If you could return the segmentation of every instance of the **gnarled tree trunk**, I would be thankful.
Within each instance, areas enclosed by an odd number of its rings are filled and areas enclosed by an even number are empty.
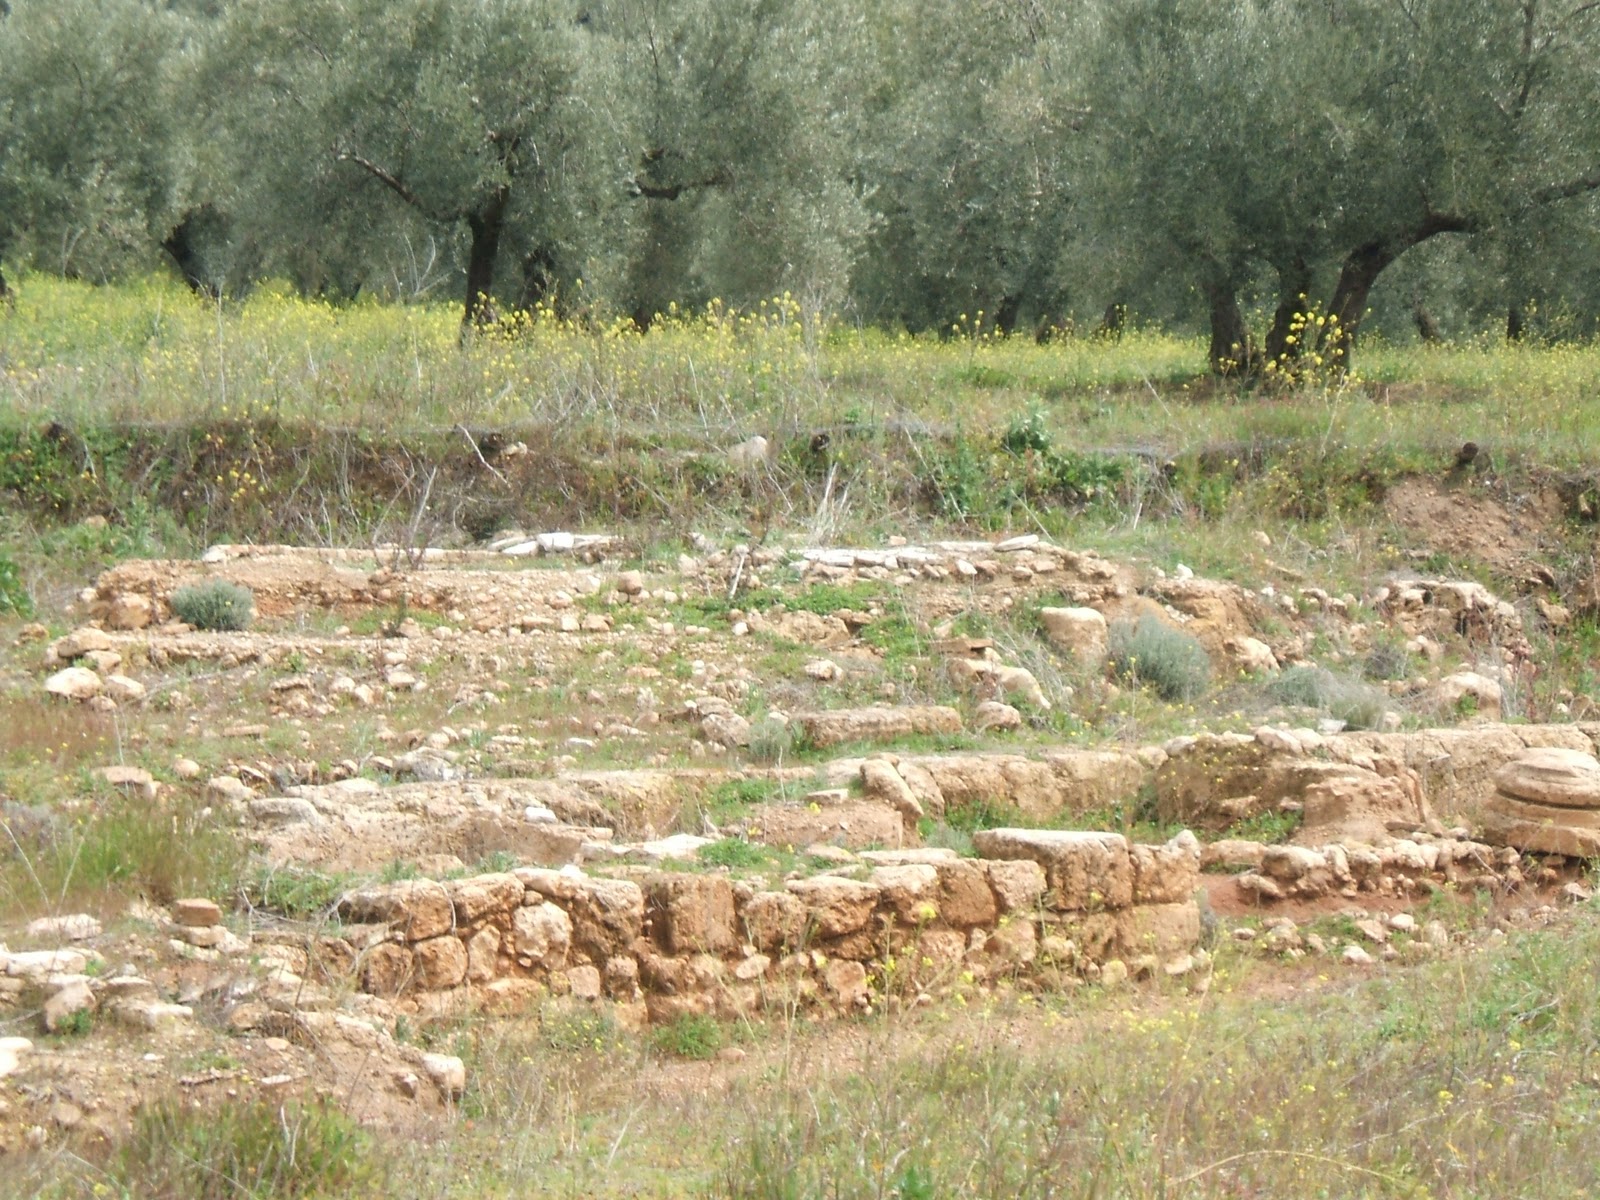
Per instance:
[[[1272,324],[1265,341],[1264,354],[1265,361],[1282,365],[1296,359],[1303,347],[1303,329],[1297,330],[1297,324],[1302,325],[1309,306],[1308,297],[1312,282],[1310,267],[1303,258],[1297,256],[1287,265],[1279,268],[1279,297]]]
[[[1204,290],[1209,302],[1211,336],[1208,356],[1214,374],[1231,377],[1251,374],[1257,364],[1258,356],[1238,305],[1235,291],[1230,284],[1206,284]]]
[[[494,322],[494,314],[490,298],[499,246],[510,196],[509,186],[501,186],[494,191],[482,208],[466,217],[470,238],[467,267],[466,293],[463,316],[463,334]]]

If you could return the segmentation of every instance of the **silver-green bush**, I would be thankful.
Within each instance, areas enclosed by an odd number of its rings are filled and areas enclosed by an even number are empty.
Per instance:
[[[1211,666],[1208,654],[1198,640],[1191,635],[1152,616],[1147,615],[1136,621],[1117,621],[1109,630],[1109,660],[1116,677],[1150,687],[1169,702],[1194,699],[1205,691],[1211,681]]]
[[[217,631],[239,631],[248,627],[253,614],[253,593],[247,588],[221,580],[212,580],[204,583],[186,586],[175,591],[168,601],[177,619],[200,630]]]

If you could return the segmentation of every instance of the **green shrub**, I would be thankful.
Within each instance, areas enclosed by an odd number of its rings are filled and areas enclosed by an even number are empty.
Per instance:
[[[1109,660],[1116,677],[1151,688],[1168,701],[1190,700],[1202,694],[1210,684],[1211,670],[1209,658],[1203,646],[1193,636],[1148,614],[1137,621],[1117,621],[1109,631]]]
[[[1374,642],[1362,664],[1363,675],[1372,680],[1393,680],[1404,679],[1409,675],[1411,667],[1411,655],[1401,639],[1390,637]]]
[[[170,606],[179,620],[200,630],[217,631],[238,631],[247,628],[252,617],[253,595],[249,589],[223,580],[213,580],[205,583],[186,586],[177,590],[170,598]]]
[[[1268,685],[1268,692],[1278,703],[1314,709],[1343,722],[1352,729],[1374,729],[1380,727],[1389,709],[1389,697],[1380,689],[1360,680],[1333,673],[1325,668],[1307,665],[1288,668]]]
[[[701,847],[697,853],[698,860],[709,865],[726,867],[734,869],[759,867],[769,865],[772,859],[771,851],[766,847],[737,837],[727,837]]]
[[[0,550],[0,615],[32,616],[33,610],[32,600],[23,583],[19,568],[9,554]]]
[[[266,1200],[310,1200],[314,1198],[383,1194],[382,1171],[370,1137],[332,1104],[275,1103],[253,1099],[199,1110],[175,1101],[154,1106],[138,1114],[132,1134],[109,1170],[115,1195],[162,1200],[235,1200],[243,1194]]]
[[[712,1059],[724,1045],[723,1029],[712,1016],[701,1014],[686,1014],[657,1028],[652,1035],[652,1044],[660,1051],[677,1057],[702,1061]]]

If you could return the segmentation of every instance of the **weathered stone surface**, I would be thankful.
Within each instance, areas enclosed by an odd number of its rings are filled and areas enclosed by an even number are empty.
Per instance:
[[[1310,780],[1300,793],[1303,818],[1294,840],[1302,845],[1321,845],[1334,842],[1375,844],[1385,841],[1392,822],[1423,826],[1431,815],[1414,772],[1385,777],[1373,771],[1350,767],[1341,772],[1328,772]]]
[[[1011,705],[998,701],[982,701],[975,710],[973,724],[975,730],[979,732],[1015,730],[1021,728],[1024,722],[1021,713]]]
[[[1143,905],[1137,906],[1120,915],[1120,937],[1124,953],[1131,955],[1150,953],[1166,959],[1193,949],[1199,942],[1201,931],[1199,909],[1193,899],[1182,903]]]
[[[435,1053],[422,1053],[421,1064],[429,1079],[446,1099],[458,1099],[464,1094],[467,1080],[465,1065],[459,1057]]]
[[[154,619],[154,606],[147,597],[133,593],[118,593],[103,604],[95,606],[97,614],[110,629],[130,631],[146,628]]]
[[[222,923],[222,912],[219,905],[207,898],[187,898],[175,901],[172,906],[172,918],[178,925],[188,927],[204,927],[217,926]]]
[[[468,964],[467,949],[460,939],[452,934],[445,935],[417,942],[413,947],[416,983],[423,990],[440,990],[457,986],[465,980]]]
[[[787,890],[799,898],[805,906],[808,923],[820,937],[829,938],[850,934],[866,927],[879,896],[878,888],[870,884],[833,876],[817,876],[812,878],[787,881]]]
[[[1047,711],[1052,708],[1051,702],[1044,693],[1036,677],[1025,668],[1017,666],[998,666],[992,673],[993,683],[1000,696],[1024,703],[1036,710]]]
[[[879,889],[882,905],[891,912],[899,925],[924,926],[939,917],[938,901],[939,875],[934,866],[927,864],[902,864],[877,867],[869,877],[869,883]]]
[[[99,694],[103,686],[102,680],[94,671],[81,667],[68,667],[50,675],[44,682],[44,689],[48,694],[72,701],[84,701]]]
[[[960,712],[947,706],[909,706],[889,708],[842,709],[796,714],[790,719],[801,727],[812,746],[824,747],[853,742],[871,742],[891,740],[917,734],[956,733],[962,731]]]
[[[87,940],[98,936],[102,929],[101,922],[89,914],[77,913],[60,916],[38,918],[29,922],[26,928],[27,935],[32,938],[73,941]]]
[[[1480,816],[1484,840],[1492,844],[1512,847],[1519,850],[1588,859],[1600,856],[1600,829],[1586,827],[1573,821],[1572,815],[1587,816],[1585,811],[1528,804],[1504,798],[1490,801]]]
[[[1501,718],[1503,694],[1500,682],[1475,672],[1462,671],[1443,678],[1429,694],[1430,701],[1440,709],[1457,710],[1469,704],[1475,716],[1486,720],[1497,721]]]
[[[863,789],[867,795],[881,799],[890,805],[905,819],[913,824],[924,816],[924,809],[894,764],[888,760],[872,758],[862,763],[861,772]]]
[[[860,962],[837,959],[828,963],[823,973],[823,981],[830,996],[841,1009],[848,1010],[865,1007],[870,1001],[871,995],[865,968]]]
[[[985,860],[981,862],[997,900],[1001,913],[1031,913],[1037,908],[1047,886],[1044,868],[1038,862],[1028,859],[1012,860]]]
[[[56,655],[61,661],[71,661],[93,652],[109,652],[113,650],[113,644],[110,638],[103,630],[86,625],[57,640],[52,647]]]
[[[339,911],[346,919],[361,923],[390,925],[408,941],[417,942],[449,932],[454,928],[453,908],[449,894],[442,884],[429,880],[412,880],[364,888],[350,893],[340,902]]]
[[[0,1037],[0,1078],[4,1078],[17,1071],[24,1056],[33,1051],[33,1043],[29,1038],[18,1036]]]
[[[569,910],[573,921],[573,945],[597,961],[604,961],[612,955],[626,951],[641,934],[645,915],[645,896],[639,885],[627,880],[588,879],[575,898]]]
[[[1197,838],[1188,831],[1184,831],[1161,846],[1136,844],[1130,846],[1130,861],[1133,873],[1132,900],[1135,905],[1183,903],[1191,901],[1199,884],[1201,846]]]
[[[393,942],[382,942],[368,951],[362,959],[362,987],[372,994],[393,997],[404,994],[411,986],[415,973],[410,950]]]
[[[1051,644],[1075,658],[1086,667],[1095,667],[1104,661],[1108,647],[1108,626],[1104,616],[1093,608],[1081,607],[1047,608],[1039,610],[1040,621]]]
[[[231,782],[243,789],[248,813],[253,823],[267,828],[301,824],[316,826],[325,825],[325,820],[310,801],[293,797],[270,797],[251,800],[249,790],[236,779]]]
[[[558,968],[564,964],[573,940],[573,922],[565,909],[549,901],[544,901],[537,904],[520,907],[513,918],[513,949],[518,958],[530,964]]]
[[[729,879],[719,876],[662,875],[651,878],[647,885],[648,911],[659,942],[671,954],[702,953],[725,954],[737,947],[734,894]]]
[[[1600,762],[1594,755],[1575,750],[1555,748],[1542,748],[1528,751],[1496,772],[1494,778],[1497,789],[1503,795],[1534,804],[1582,810],[1600,808]]]
[[[486,926],[473,935],[467,942],[467,980],[474,983],[487,983],[495,977],[501,940],[501,931],[493,926]]]
[[[959,860],[937,863],[935,867],[939,883],[937,904],[944,923],[962,928],[993,924],[998,915],[998,903],[989,883],[988,875],[979,862]]]
[[[124,674],[110,673],[103,679],[103,691],[106,696],[119,703],[135,703],[144,699],[148,691],[142,683]]]
[[[748,940],[759,950],[770,953],[791,949],[799,945],[806,931],[806,908],[801,898],[789,892],[769,892],[756,893],[740,907],[740,917]]]
[[[1134,755],[1116,751],[1088,750],[1057,750],[1036,759],[1013,754],[924,756],[900,761],[899,771],[911,786],[917,788],[916,772],[925,771],[938,796],[937,807],[924,800],[930,814],[1003,797],[1029,821],[1043,822],[1120,802],[1137,793],[1150,774]]]
[[[96,1006],[95,998],[86,978],[77,977],[52,993],[46,1000],[44,1006],[44,1019],[47,1030],[52,1033],[58,1032],[71,1023],[79,1013],[92,1013]]]
[[[1086,911],[1102,908],[1122,908],[1131,903],[1133,874],[1127,839],[1116,833],[1015,829],[995,829],[976,832],[973,839],[976,850],[987,859],[1027,859],[1038,863],[1044,870],[1049,887],[1045,906],[1060,911]]]
[[[459,927],[473,925],[494,914],[509,914],[521,904],[524,893],[523,884],[514,875],[507,873],[492,873],[450,882],[446,886],[453,910],[455,924]]]

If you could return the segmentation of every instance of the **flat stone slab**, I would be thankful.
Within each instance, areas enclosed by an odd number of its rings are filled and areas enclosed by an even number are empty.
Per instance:
[[[1600,808],[1600,759],[1577,750],[1555,748],[1533,749],[1504,766],[1494,775],[1496,788],[1503,795],[1537,804],[1582,810]]]
[[[911,735],[962,732],[961,713],[949,706],[907,706],[907,707],[843,709],[795,714],[792,720],[799,724],[812,745],[821,747],[859,741],[870,742],[890,740]]]

